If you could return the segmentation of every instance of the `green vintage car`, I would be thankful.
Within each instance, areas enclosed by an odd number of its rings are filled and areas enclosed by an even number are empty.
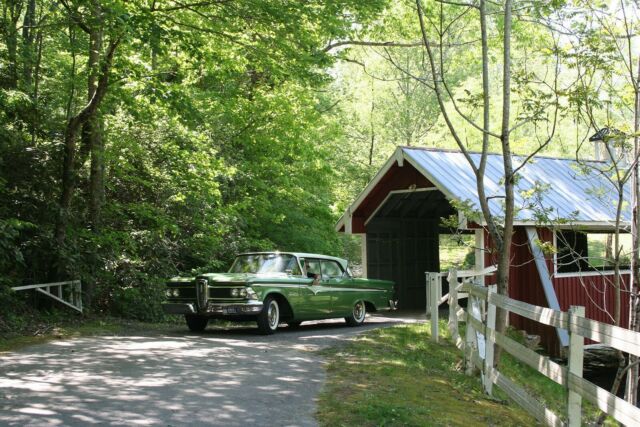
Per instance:
[[[264,334],[273,334],[281,322],[285,322],[291,327],[297,327],[304,321],[332,318],[344,318],[349,326],[357,326],[364,323],[366,312],[396,309],[394,282],[353,278],[344,259],[315,254],[275,252],[258,252],[238,255],[228,273],[214,273],[200,275],[194,278],[173,278],[167,282],[167,301],[162,307],[167,314],[184,315],[189,329],[193,331],[203,331],[211,318],[239,321],[256,321],[260,332]]]

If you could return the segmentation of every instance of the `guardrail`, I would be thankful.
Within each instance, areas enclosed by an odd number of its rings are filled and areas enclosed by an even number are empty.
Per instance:
[[[67,281],[41,284],[36,284],[13,287],[11,289],[15,291],[34,290],[39,293],[43,294],[57,301],[62,304],[82,313],[83,311],[81,281],[79,280],[75,280],[71,281]]]
[[[426,310],[427,317],[435,315],[436,321],[431,321],[431,336],[437,343],[439,334],[437,321],[439,306],[448,301],[452,293],[452,291],[456,293],[456,300],[467,298],[468,294],[459,292],[464,284],[472,283],[476,278],[492,274],[497,270],[496,266],[491,266],[481,270],[452,270],[448,272],[426,272],[427,287],[426,298]],[[449,292],[443,295],[442,284],[442,278],[446,277],[449,287]],[[461,312],[458,310],[455,315],[461,316]],[[462,278],[462,283],[457,280]]]
[[[449,325],[455,344],[464,351],[466,373],[471,374],[474,368],[479,368],[485,392],[491,394],[494,383],[542,423],[552,426],[581,426],[582,398],[588,400],[601,410],[627,426],[640,426],[640,409],[582,378],[584,337],[640,357],[640,333],[589,319],[584,317],[584,307],[571,307],[568,313],[522,302],[497,294],[494,286],[486,287],[468,284],[453,288],[449,295],[450,314]],[[570,336],[568,364],[563,366],[535,352],[494,329],[496,306],[543,324],[568,330]],[[568,394],[566,420],[540,403],[522,387],[494,368],[493,345],[498,345],[511,355],[567,389]],[[465,340],[461,339],[458,333],[458,314],[461,309],[467,325]],[[467,311],[458,306],[457,290],[467,291],[469,295]],[[432,323],[437,323],[437,310],[432,318]],[[453,270],[450,277],[456,277]]]

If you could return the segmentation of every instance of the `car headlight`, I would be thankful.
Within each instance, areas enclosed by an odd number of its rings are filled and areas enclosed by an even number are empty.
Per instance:
[[[231,288],[231,296],[234,297],[238,297],[240,292],[238,291],[241,291],[237,288],[233,288],[232,290]]]
[[[247,296],[247,292],[246,288],[243,288],[239,290],[239,294],[241,297],[245,297]]]
[[[173,296],[175,297],[179,297],[180,295],[180,290],[178,288],[174,288],[173,291]]]
[[[167,297],[169,297],[173,296],[172,289],[166,289],[166,293],[165,291]]]

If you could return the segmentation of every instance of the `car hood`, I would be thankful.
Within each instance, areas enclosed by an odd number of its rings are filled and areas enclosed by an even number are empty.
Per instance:
[[[217,284],[240,283],[249,283],[264,280],[262,279],[278,278],[280,279],[288,277],[285,273],[277,274],[264,274],[242,273],[211,273],[198,276],[198,278],[206,278],[211,285]]]

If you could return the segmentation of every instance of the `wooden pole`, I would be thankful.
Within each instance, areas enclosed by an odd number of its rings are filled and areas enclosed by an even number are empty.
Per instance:
[[[485,344],[484,377],[484,385],[485,391],[488,395],[492,395],[492,389],[493,383],[491,379],[494,367],[494,355],[495,337],[492,331],[495,331],[496,317],[496,306],[490,302],[490,295],[497,292],[497,285],[491,285],[487,287],[489,291],[486,302],[487,306],[487,315],[485,331]]]
[[[460,338],[458,330],[458,319],[457,315],[458,305],[457,286],[458,286],[457,274],[457,270],[451,269],[448,276],[449,288],[449,329],[451,336],[451,338],[456,346],[460,347]]]
[[[568,371],[570,376],[572,374],[581,378],[583,374],[584,340],[584,337],[572,331],[571,324],[577,324],[577,319],[585,316],[585,308],[581,306],[571,306],[569,310],[569,344]],[[582,396],[568,387],[568,392],[567,415],[569,427],[577,427],[581,426],[581,410]],[[571,382],[567,380],[567,385]]]
[[[430,314],[431,330],[431,340],[436,343],[438,342],[439,338],[439,324],[438,326],[439,316],[438,310],[439,304],[440,294],[439,290],[441,286],[440,275],[432,272],[428,274],[429,291],[428,291],[429,299],[428,297],[429,302],[428,309]]]

